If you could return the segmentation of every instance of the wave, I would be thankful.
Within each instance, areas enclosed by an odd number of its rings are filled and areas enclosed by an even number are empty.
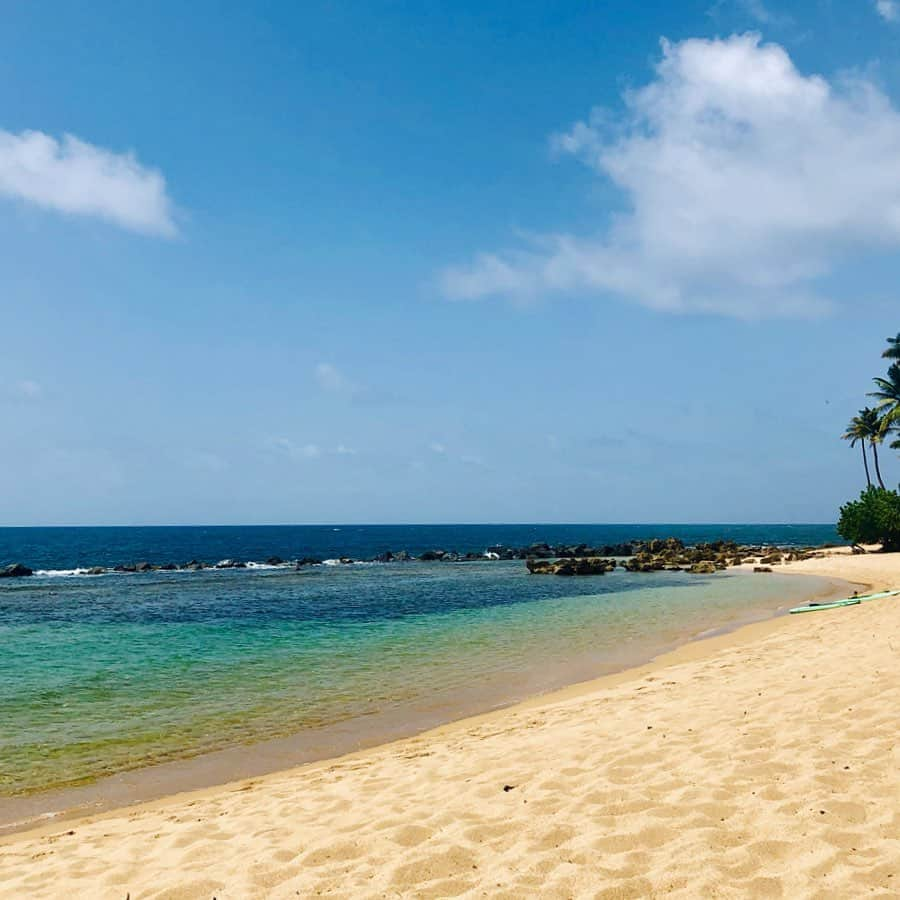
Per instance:
[[[87,568],[76,568],[72,569],[61,569],[35,570],[33,575],[44,577],[66,577],[88,575],[97,575],[101,573],[91,573],[91,570]]]

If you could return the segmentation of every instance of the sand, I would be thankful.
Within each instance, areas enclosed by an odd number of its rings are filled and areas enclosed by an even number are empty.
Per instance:
[[[0,897],[130,898],[363,897],[822,897],[900,897],[900,597],[762,623],[680,649],[650,665],[353,756],[16,835],[0,840]],[[793,570],[900,588],[900,555],[837,556],[794,564]]]

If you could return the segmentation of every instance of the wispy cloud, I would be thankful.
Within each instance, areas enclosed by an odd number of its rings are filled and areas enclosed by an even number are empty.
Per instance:
[[[895,0],[875,0],[874,6],[878,14],[886,21],[894,23],[900,21],[900,4]]]
[[[268,442],[269,446],[281,454],[293,460],[311,460],[319,457],[323,454],[320,446],[314,443],[309,443],[299,444],[286,437],[273,437]]]
[[[184,464],[189,468],[211,473],[220,473],[226,471],[230,468],[229,462],[217,454],[207,451],[202,451],[189,450],[184,453],[183,458]]]
[[[437,441],[432,441],[429,445],[429,449],[434,453],[440,455],[445,455],[447,451],[445,446],[441,443]]]
[[[526,297],[579,291],[628,298],[655,309],[679,312],[711,312],[746,317],[819,314],[830,306],[816,286],[843,258],[860,250],[900,246],[900,113],[875,84],[858,76],[833,82],[799,72],[782,46],[761,43],[759,34],[746,34],[723,40],[692,39],[673,44],[664,42],[655,77],[647,86],[626,93],[620,120],[601,110],[552,140],[557,152],[576,158],[624,192],[628,210],[592,235],[544,234],[508,252],[478,254],[470,264],[448,268],[439,275],[444,293],[451,298],[474,299],[494,295]]]
[[[20,397],[27,399],[36,399],[42,396],[43,392],[42,386],[38,382],[29,379],[25,379],[17,382],[14,386],[13,393]]]
[[[310,442],[303,443],[295,441],[285,436],[269,437],[266,442],[266,447],[279,456],[288,458],[295,461],[306,461],[318,459],[324,457],[351,457],[358,455],[358,450],[344,443],[339,443],[332,448],[323,447],[320,443]]]
[[[172,238],[177,232],[173,214],[173,205],[167,192],[165,179],[159,171],[143,166],[132,153],[116,153],[66,134],[60,141],[40,131],[25,131],[18,134],[0,130],[0,193],[43,208],[66,214],[97,217],[134,231]]]
[[[736,12],[750,18],[760,25],[775,27],[786,27],[794,24],[793,18],[780,10],[776,11],[761,0],[717,0],[707,11],[707,15],[718,21],[722,20]]]
[[[356,387],[350,379],[334,365],[330,363],[323,362],[316,365],[314,372],[315,379],[319,385],[323,390],[335,393],[355,393]]]

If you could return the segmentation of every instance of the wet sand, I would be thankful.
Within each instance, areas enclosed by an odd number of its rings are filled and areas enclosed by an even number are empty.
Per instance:
[[[645,897],[650,896],[896,896],[900,869],[900,754],[895,746],[896,710],[900,708],[900,599],[886,599],[847,608],[773,620],[683,647],[648,665],[347,757],[11,836],[0,841],[0,897],[150,897],[443,896]],[[900,586],[900,555],[837,556],[786,566],[790,570],[882,587]]]

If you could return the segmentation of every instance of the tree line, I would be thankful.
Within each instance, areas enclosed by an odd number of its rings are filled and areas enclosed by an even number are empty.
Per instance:
[[[864,407],[851,420],[842,437],[853,447],[860,445],[866,481],[866,486],[858,500],[850,502],[841,507],[837,532],[854,543],[881,543],[884,550],[900,550],[900,494],[886,488],[881,471],[878,448],[888,441],[891,449],[900,450],[900,332],[894,337],[887,339],[887,347],[881,356],[890,361],[885,376],[872,379],[875,389],[867,394],[875,401],[873,405]],[[869,464],[869,451],[871,454],[875,479],[874,484]]]

